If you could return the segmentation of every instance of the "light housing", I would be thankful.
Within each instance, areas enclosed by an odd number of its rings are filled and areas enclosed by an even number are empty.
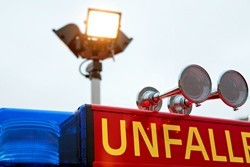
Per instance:
[[[178,82],[181,93],[189,102],[194,103],[200,103],[206,100],[209,96],[211,92],[212,87],[212,83],[208,73],[207,73],[205,69],[204,70],[201,66],[195,65],[189,65],[183,70],[179,78],[179,82]]]
[[[121,13],[119,12],[95,9],[88,9],[88,16],[86,22],[86,31],[84,34],[80,32],[80,30],[77,25],[73,24],[68,24],[61,28],[57,30],[53,29],[55,33],[66,45],[74,54],[78,58],[82,58],[90,60],[104,60],[108,58],[114,58],[114,56],[124,51],[129,44],[132,40],[132,38],[128,38],[120,29],[120,25]],[[112,22],[115,24],[106,23],[108,22]],[[94,24],[97,20],[99,23]],[[112,21],[112,17],[116,21]],[[106,21],[110,19],[111,21]],[[101,19],[101,17],[105,17]]]
[[[219,96],[224,103],[231,107],[236,108],[237,108],[243,105],[246,101],[248,97],[248,86],[246,81],[242,75],[238,72],[233,70],[229,70],[224,73],[223,74],[220,79],[218,83],[218,87],[217,89]]]
[[[103,10],[89,8],[88,13],[86,24],[86,35],[90,37],[103,38],[115,39],[117,37],[118,31],[120,27],[121,14],[122,13],[118,12]]]
[[[189,115],[191,113],[192,109],[192,103],[187,104],[187,100],[182,96],[184,95],[175,95],[177,96],[172,96],[169,98],[168,99],[167,103],[169,111],[170,111],[170,113],[180,114],[184,114]]]
[[[143,88],[137,95],[136,100],[137,107],[140,109],[146,110],[159,111],[161,109],[162,105],[162,101],[161,99],[155,100],[153,100],[154,96],[155,95],[159,96],[159,91],[156,89],[152,87],[147,87]]]

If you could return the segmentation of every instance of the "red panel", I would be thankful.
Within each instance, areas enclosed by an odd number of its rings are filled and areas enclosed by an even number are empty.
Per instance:
[[[155,167],[172,166],[250,166],[250,124],[246,122],[200,117],[150,112],[139,110],[96,106],[92,106],[94,114],[94,166],[97,167],[109,167],[113,166],[120,167],[157,166]],[[126,133],[121,137],[122,130]],[[106,133],[107,141],[103,140]],[[245,136],[241,136],[243,131]],[[133,136],[138,135],[138,138]],[[107,134],[105,131],[107,128]],[[243,141],[246,141],[244,145]],[[153,140],[155,141],[153,145]]]

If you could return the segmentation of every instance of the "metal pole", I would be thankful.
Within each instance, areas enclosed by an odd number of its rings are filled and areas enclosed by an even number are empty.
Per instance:
[[[100,79],[94,78],[92,78],[91,81],[91,103],[94,104],[98,104],[102,103],[100,101]]]
[[[89,78],[91,81],[91,103],[94,104],[99,104],[101,103],[100,96],[100,90],[101,92],[100,87],[101,77],[102,65],[100,61],[98,60],[93,60],[93,62],[88,65],[86,69],[86,70],[89,74]]]

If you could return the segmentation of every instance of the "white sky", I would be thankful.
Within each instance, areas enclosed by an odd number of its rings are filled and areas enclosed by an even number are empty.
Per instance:
[[[50,0],[0,0],[0,79],[0,107],[43,109],[69,111],[75,111],[81,104],[90,104],[90,81],[79,74],[78,67],[82,60],[76,58],[51,30],[58,29],[69,23],[77,24],[84,33],[84,22],[89,7],[118,11],[122,12],[121,29],[127,36],[135,38],[124,52],[115,57],[116,61],[110,59],[103,61],[103,67],[101,87],[101,100],[103,105],[133,108],[137,108],[135,101],[137,93],[145,86],[153,86],[162,93],[177,85],[179,75],[183,68],[190,64],[197,64],[205,68],[210,75],[215,90],[219,76],[226,70],[233,69],[239,71],[249,83],[250,79],[250,0],[244,0],[153,0]],[[192,115],[208,116],[233,119],[250,115],[250,100],[236,112],[227,106],[220,100],[203,102],[201,107],[193,109]],[[162,112],[168,112],[166,99],[163,103]]]

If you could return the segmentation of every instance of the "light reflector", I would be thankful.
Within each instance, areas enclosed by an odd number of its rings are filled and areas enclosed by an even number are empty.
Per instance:
[[[248,95],[248,88],[247,83],[243,76],[238,72],[233,70],[229,70],[222,75],[218,84],[218,89],[219,95],[223,102],[232,107],[236,108],[241,106],[246,102]]]
[[[87,25],[86,30],[86,34],[91,37],[104,38],[108,38],[115,39],[117,36],[120,25],[120,23],[121,13],[117,12],[100,10],[94,9],[89,9],[88,12]]]
[[[200,103],[206,100],[210,94],[211,92],[212,85],[211,80],[206,70],[201,67],[197,65],[191,65],[187,67],[186,67],[181,74],[180,78],[179,79],[179,87],[181,91],[183,96],[188,100],[193,103]]]

